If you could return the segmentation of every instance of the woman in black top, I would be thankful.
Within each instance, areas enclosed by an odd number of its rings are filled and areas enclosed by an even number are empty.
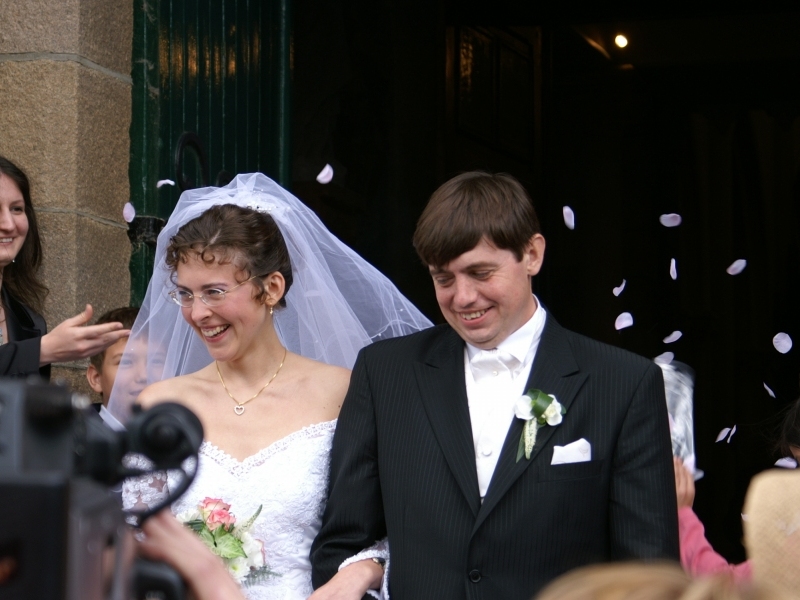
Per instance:
[[[92,309],[89,304],[81,314],[64,321],[47,334],[46,323],[39,313],[48,289],[37,279],[42,257],[42,250],[35,213],[31,202],[29,181],[25,173],[10,161],[0,155],[0,377],[25,377],[38,374],[48,380],[51,362],[64,362],[94,355],[128,334],[129,330],[123,330],[121,322],[84,327],[91,319]]]

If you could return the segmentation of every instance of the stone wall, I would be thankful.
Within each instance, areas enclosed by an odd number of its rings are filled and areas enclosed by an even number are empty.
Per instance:
[[[131,251],[121,210],[129,198],[129,131],[131,116],[131,61],[133,26],[133,0],[15,0],[0,2],[0,153],[18,164],[31,179],[33,201],[39,218],[44,251],[42,278],[51,291],[44,312],[50,328],[92,303],[96,317],[107,310],[129,304],[130,284],[128,264]],[[54,365],[53,377],[65,379],[82,391],[89,391],[83,374],[87,361]]]

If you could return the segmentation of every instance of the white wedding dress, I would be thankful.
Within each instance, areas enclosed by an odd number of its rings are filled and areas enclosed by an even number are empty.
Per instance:
[[[196,479],[184,495],[171,506],[174,514],[194,509],[206,497],[218,498],[232,506],[230,510],[240,520],[248,519],[262,505],[262,510],[249,533],[264,544],[266,565],[278,575],[243,589],[246,596],[253,600],[305,600],[313,591],[311,583],[310,547],[320,527],[327,489],[330,451],[336,420],[309,426],[288,435],[242,461],[237,460],[212,444],[203,441],[199,451],[199,464]],[[123,504],[127,510],[141,504],[151,505],[164,496],[163,483],[152,477],[125,484],[123,491]],[[166,485],[177,483],[170,476]],[[369,555],[382,556],[383,552],[374,552]]]

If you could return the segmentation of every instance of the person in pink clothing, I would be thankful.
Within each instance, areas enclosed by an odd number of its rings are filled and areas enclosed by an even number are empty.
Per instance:
[[[681,563],[685,571],[693,576],[711,575],[723,572],[729,572],[737,583],[749,583],[752,578],[752,566],[749,560],[739,564],[731,564],[723,557],[716,552],[705,537],[704,526],[692,509],[695,494],[694,477],[684,466],[680,459],[674,458],[675,479],[678,510]],[[782,424],[776,449],[786,456],[792,456],[796,462],[800,464],[800,399],[788,409]]]
[[[752,578],[752,568],[749,560],[737,565],[729,564],[726,559],[716,552],[705,537],[703,524],[692,509],[695,493],[694,479],[692,474],[686,469],[680,459],[674,458],[675,479],[678,509],[681,564],[686,572],[692,576],[703,576],[726,572],[730,573],[736,583],[749,583]]]

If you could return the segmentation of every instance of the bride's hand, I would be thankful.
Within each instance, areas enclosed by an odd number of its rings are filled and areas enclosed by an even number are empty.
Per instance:
[[[366,593],[368,589],[379,589],[383,578],[383,568],[371,559],[367,559],[352,563],[339,571],[329,582],[315,591],[307,600],[361,600]]]

